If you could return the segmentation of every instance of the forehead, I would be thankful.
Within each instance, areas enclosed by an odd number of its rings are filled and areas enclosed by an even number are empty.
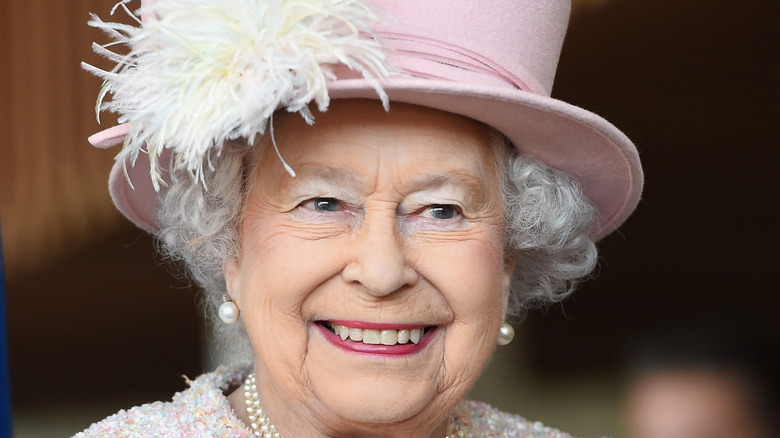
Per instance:
[[[378,102],[357,100],[334,101],[327,113],[315,113],[315,123],[311,127],[298,117],[286,114],[276,119],[274,127],[276,143],[282,156],[295,170],[308,171],[319,166],[337,169],[350,169],[370,175],[389,167],[397,166],[428,172],[433,170],[471,173],[476,176],[495,175],[496,145],[491,144],[489,130],[486,126],[465,117],[418,106],[394,103],[386,113]],[[281,169],[280,161],[270,144],[265,147],[259,165],[265,171]]]

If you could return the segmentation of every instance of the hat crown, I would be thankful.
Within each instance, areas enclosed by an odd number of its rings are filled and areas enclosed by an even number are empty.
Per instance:
[[[143,0],[141,14],[143,23],[161,16],[156,12],[171,12],[179,20],[178,7],[185,3],[189,12],[220,12],[247,25],[254,33],[253,17],[266,15],[257,10],[286,6],[298,25],[282,29],[311,33],[319,39],[334,37],[341,49],[323,55],[314,49],[329,48],[333,42],[305,46],[317,53],[308,55],[324,73],[302,82],[286,76],[315,71],[307,68],[293,69],[282,63],[267,63],[249,71],[264,74],[271,67],[281,67],[269,73],[271,78],[288,77],[275,83],[304,85],[317,84],[323,110],[331,99],[372,99],[413,104],[458,114],[487,124],[505,135],[520,152],[530,155],[575,178],[599,212],[590,234],[596,240],[618,227],[636,207],[642,193],[643,175],[636,148],[626,136],[604,119],[588,111],[549,97],[558,63],[571,8],[570,0],[307,0],[301,3],[278,0]],[[155,233],[158,198],[148,174],[156,175],[157,162],[173,162],[168,139],[156,143],[159,156],[150,153],[148,137],[137,132],[159,125],[136,117],[92,137],[90,142],[104,148],[125,141],[125,147],[112,171],[110,182],[112,196],[120,210],[136,224]],[[245,130],[238,134],[247,138],[263,131],[265,112],[256,117],[258,107],[274,110],[282,106],[258,103],[267,101],[234,90],[214,114],[233,114],[238,107],[240,117],[227,119],[228,136],[233,136],[235,127]],[[151,118],[172,113],[158,111],[169,104],[152,105],[149,101],[177,93],[159,93],[140,86],[139,97],[129,92],[132,110],[146,111]],[[128,44],[126,25],[95,20],[90,23]],[[210,144],[220,144],[225,135],[195,135],[188,121],[183,135],[172,137]],[[124,55],[115,56],[104,46],[96,51],[123,63],[132,74],[142,65],[148,67],[146,52],[138,52],[145,61],[137,65]],[[257,92],[266,79],[261,77],[256,80],[217,82],[239,88],[246,83]],[[197,27],[185,22],[181,29],[163,35],[187,35]],[[94,68],[89,69],[115,85],[116,72],[105,72]],[[128,158],[128,141],[139,143],[143,152]],[[313,88],[295,89],[293,95],[306,98]],[[236,13],[235,6],[247,6],[254,14]],[[186,74],[187,80],[205,80],[214,78]],[[201,156],[193,155],[195,165],[202,165]],[[176,48],[185,37],[172,39]],[[299,46],[278,45],[287,57],[286,48]],[[161,53],[157,45],[152,45],[154,55]],[[287,102],[291,96],[284,94],[279,102]],[[197,63],[172,63],[175,67]],[[356,54],[356,45],[366,50]],[[206,7],[190,9],[189,4]],[[193,35],[203,38],[200,29]],[[345,52],[355,56],[343,58]]]
[[[391,51],[390,60],[398,65],[407,74],[456,80],[469,80],[461,75],[456,70],[472,70],[471,81],[490,82],[500,86],[509,86],[545,96],[550,94],[569,18],[571,3],[567,0],[368,0],[379,14],[388,16],[387,20],[375,28],[376,34]],[[424,66],[419,63],[425,58],[430,62]],[[402,58],[408,57],[417,58],[417,62]]]

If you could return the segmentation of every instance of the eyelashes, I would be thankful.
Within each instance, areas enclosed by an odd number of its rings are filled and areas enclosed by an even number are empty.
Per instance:
[[[443,230],[449,228],[460,228],[465,221],[462,207],[455,204],[437,203],[422,206],[407,213],[401,206],[397,209],[396,214],[403,229],[415,230],[425,228],[430,228]],[[313,197],[303,201],[293,210],[298,220],[309,220],[320,223],[327,222],[341,223],[339,222],[348,222],[353,225],[355,219],[364,217],[364,208],[355,206],[347,202],[334,197]]]
[[[305,200],[299,203],[291,212],[292,217],[297,221],[304,224],[308,223],[320,225],[327,224],[346,226],[353,229],[359,222],[360,212],[345,201],[332,197],[313,197]]]
[[[425,208],[424,208],[421,214],[426,217],[430,217],[431,219],[446,220],[454,219],[462,215],[462,210],[459,206],[451,204],[434,204]]]
[[[315,211],[324,212],[332,212],[341,210],[343,204],[338,199],[330,197],[317,197],[306,201],[301,204],[308,204],[307,207]]]
[[[466,226],[467,221],[460,206],[453,204],[432,204],[423,207],[410,214],[400,216],[400,223],[402,231],[406,234],[412,234],[419,231],[439,231],[443,232],[450,231],[459,230]]]

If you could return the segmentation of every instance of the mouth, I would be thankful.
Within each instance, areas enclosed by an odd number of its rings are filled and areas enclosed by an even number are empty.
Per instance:
[[[341,321],[317,321],[316,324],[331,343],[345,350],[361,353],[384,354],[410,354],[421,350],[430,341],[439,326],[420,326],[397,324],[374,324],[361,322]]]

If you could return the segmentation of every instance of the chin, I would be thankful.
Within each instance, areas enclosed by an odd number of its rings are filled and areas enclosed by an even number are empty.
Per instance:
[[[333,388],[334,382],[328,382],[323,389],[318,385],[314,384],[317,397],[331,410],[346,420],[357,423],[369,425],[381,425],[402,423],[406,421],[412,421],[415,417],[428,411],[435,405],[438,394],[438,388],[433,379],[426,382],[414,382],[392,379],[378,379],[374,376],[367,376],[363,378],[351,379],[347,382],[337,382],[338,388]],[[429,415],[422,416],[429,419]],[[325,391],[316,391],[320,389]]]
[[[323,330],[313,329],[312,338],[307,350],[307,373],[314,395],[329,409],[343,418],[360,423],[375,424],[399,423],[412,418],[434,405],[441,392],[440,376],[443,357],[443,333],[430,333],[430,337],[420,342],[421,350],[407,354],[372,354],[339,348],[325,338],[330,335]]]

